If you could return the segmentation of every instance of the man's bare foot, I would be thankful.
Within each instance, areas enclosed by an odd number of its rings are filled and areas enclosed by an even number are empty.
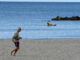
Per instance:
[[[13,52],[14,51],[11,51],[11,56]]]

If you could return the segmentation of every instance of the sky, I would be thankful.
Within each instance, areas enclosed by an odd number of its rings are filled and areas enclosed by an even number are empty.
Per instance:
[[[12,1],[25,2],[80,2],[80,0],[0,0],[1,1]]]

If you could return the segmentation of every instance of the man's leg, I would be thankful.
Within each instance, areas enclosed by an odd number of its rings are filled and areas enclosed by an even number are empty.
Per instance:
[[[16,56],[16,54],[19,49],[19,47],[15,47],[17,48],[14,50],[14,56]]]
[[[11,51],[11,56],[15,50],[15,49]]]
[[[17,42],[15,43],[16,47],[14,54],[15,57],[16,55],[16,54],[19,49],[19,42]]]
[[[15,55],[19,49],[19,47],[16,47],[15,49],[11,51],[11,56],[14,52],[14,57]]]

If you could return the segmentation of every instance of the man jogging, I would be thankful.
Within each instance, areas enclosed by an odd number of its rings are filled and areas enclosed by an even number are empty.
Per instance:
[[[12,38],[12,40],[14,43],[16,47],[15,49],[11,51],[11,55],[16,56],[16,54],[19,49],[19,44],[20,44],[19,40],[23,38],[19,37],[19,32],[21,32],[21,28],[19,27],[17,31]]]

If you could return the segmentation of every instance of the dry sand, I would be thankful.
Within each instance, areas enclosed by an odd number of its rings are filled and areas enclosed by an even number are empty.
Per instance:
[[[15,46],[11,40],[12,39],[0,39],[0,60],[80,60],[80,39],[46,39],[38,40],[40,39],[36,40],[38,39],[34,40],[23,40],[19,41],[21,42],[20,46],[20,50],[18,51],[16,56],[12,56],[10,55],[10,51],[14,49],[15,47]]]

